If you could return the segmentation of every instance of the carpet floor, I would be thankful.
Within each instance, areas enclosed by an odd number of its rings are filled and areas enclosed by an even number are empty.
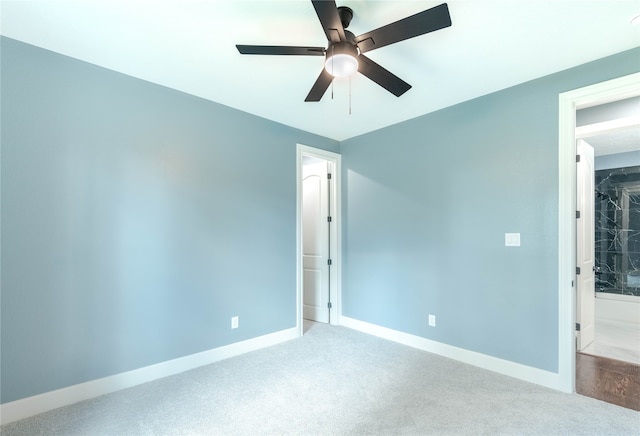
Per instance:
[[[640,413],[576,394],[566,394],[491,372],[342,327],[312,323],[307,325],[304,337],[176,375],[54,410],[3,426],[0,431],[3,436],[24,435],[384,435],[640,435]]]

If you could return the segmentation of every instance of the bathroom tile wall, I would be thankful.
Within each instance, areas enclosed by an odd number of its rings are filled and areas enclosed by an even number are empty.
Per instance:
[[[640,166],[631,166],[627,167],[595,171],[595,241],[596,291],[640,296]]]

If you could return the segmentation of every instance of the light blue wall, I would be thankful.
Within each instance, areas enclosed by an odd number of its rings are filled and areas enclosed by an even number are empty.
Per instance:
[[[634,166],[640,166],[640,151],[632,151],[628,152],[606,155],[600,156],[596,156],[594,164],[596,170],[619,168]]]
[[[1,229],[2,233],[1,322],[1,403],[126,371],[296,326],[296,142],[338,152],[338,143],[185,94],[42,50],[2,37]],[[240,316],[240,329],[230,330],[230,316]]]
[[[558,97],[559,93],[640,71],[640,50],[636,49],[501,91],[340,143],[343,167],[344,206],[343,315],[431,339],[440,342],[553,372],[558,371]],[[521,232],[521,248],[504,246],[505,232]],[[428,314],[436,314],[437,328],[428,327]]]
[[[557,370],[557,157],[558,93],[639,70],[638,49],[503,91],[344,142],[338,143],[197,98],[7,39],[2,37],[1,288],[1,403],[175,358],[295,326],[295,143],[343,152],[344,248],[344,315],[544,369]],[[522,248],[505,248],[503,232],[522,232]],[[230,316],[239,314],[241,329],[230,331]],[[437,314],[437,329],[427,328],[427,313]]]
[[[579,127],[591,124],[620,119],[623,118],[640,115],[640,96],[626,99],[582,109],[576,111],[576,127]]]

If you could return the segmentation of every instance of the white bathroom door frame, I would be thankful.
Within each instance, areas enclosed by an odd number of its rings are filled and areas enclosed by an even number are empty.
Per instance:
[[[559,94],[559,144],[558,148],[559,168],[558,259],[558,335],[558,389],[567,392],[575,392],[575,359],[576,345],[575,341],[576,297],[575,293],[576,267],[576,164],[576,110],[633,97],[640,96],[640,73],[633,74]]]
[[[297,143],[296,154],[296,193],[297,197],[296,218],[296,290],[297,326],[300,337],[304,332],[303,321],[303,281],[302,220],[303,190],[302,183],[303,157],[307,156],[328,161],[332,169],[332,183],[330,189],[330,206],[332,221],[332,226],[330,248],[331,269],[330,284],[330,298],[331,306],[329,310],[330,324],[339,325],[342,311],[341,290],[341,221],[341,156],[335,153]]]

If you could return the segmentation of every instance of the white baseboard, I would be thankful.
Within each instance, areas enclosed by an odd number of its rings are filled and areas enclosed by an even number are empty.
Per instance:
[[[559,374],[524,365],[472,351],[434,341],[421,337],[343,316],[341,322],[343,326],[389,340],[478,367],[557,390],[562,390]]]
[[[193,369],[252,351],[264,348],[299,337],[300,333],[298,328],[292,328],[270,334],[171,360],[115,375],[78,384],[0,405],[0,424],[6,424],[57,408],[165,377]]]

